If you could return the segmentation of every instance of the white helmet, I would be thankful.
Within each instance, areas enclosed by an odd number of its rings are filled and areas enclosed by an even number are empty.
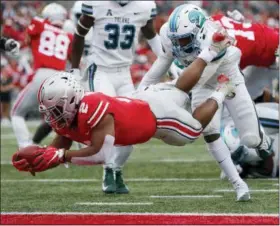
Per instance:
[[[198,33],[203,26],[207,18],[202,9],[195,5],[189,4],[186,4],[176,7],[169,18],[168,23],[168,29],[167,34],[171,41],[173,46],[173,54],[177,57],[186,57],[190,54],[194,53],[198,54],[200,44],[197,40],[196,37]],[[183,39],[184,41],[180,43]]]
[[[79,104],[84,95],[84,90],[78,81],[74,77],[72,74],[65,72],[60,72],[46,79],[42,84],[38,92],[39,111],[44,114],[46,122],[57,128],[62,128],[66,126],[70,126],[74,119],[78,110]]]
[[[79,19],[82,14],[82,7],[83,1],[76,1],[72,7],[71,9],[70,18],[74,23],[76,26],[77,24]]]
[[[129,0],[116,0],[117,3],[123,6],[124,5],[128,4],[129,2]]]
[[[67,16],[67,12],[65,8],[61,5],[56,3],[50,3],[43,8],[42,13],[43,18],[48,19],[52,25],[57,25],[61,27],[63,26],[65,19],[66,21]]]

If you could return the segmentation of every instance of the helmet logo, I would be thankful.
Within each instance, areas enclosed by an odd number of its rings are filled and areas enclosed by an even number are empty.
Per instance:
[[[190,21],[191,22],[197,24],[195,25],[201,28],[203,25],[206,19],[204,15],[200,12],[196,10],[192,10],[188,15],[188,17]]]

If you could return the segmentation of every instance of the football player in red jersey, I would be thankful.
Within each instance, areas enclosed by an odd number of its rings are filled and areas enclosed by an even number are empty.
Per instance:
[[[43,18],[38,17],[34,17],[27,29],[27,33],[29,38],[34,61],[34,68],[36,71],[33,79],[19,94],[11,112],[11,119],[14,132],[16,136],[19,147],[24,147],[33,143],[30,137],[30,135],[24,119],[27,113],[39,104],[36,98],[39,87],[44,80],[56,72],[65,70],[66,63],[71,53],[72,35],[65,32],[62,29],[63,24],[67,16],[67,10],[62,6],[55,3],[48,4],[43,10],[42,13]]]
[[[279,43],[279,31],[269,27],[263,24],[258,23],[254,23],[240,22],[236,20],[230,18],[222,14],[219,14],[212,16],[212,20],[218,21],[227,29],[228,33],[236,39],[236,46],[241,50],[242,54],[240,64],[241,70],[249,66],[270,67],[275,63],[276,57],[275,53],[278,47]]]
[[[38,93],[39,109],[45,116],[46,121],[54,128],[58,135],[48,147],[34,150],[34,159],[31,165],[24,159],[18,160],[13,157],[13,166],[22,171],[40,172],[55,167],[61,163],[70,162],[77,164],[99,163],[103,160],[107,166],[113,164],[112,158],[114,154],[112,150],[114,145],[131,145],[145,142],[154,137],[163,140],[166,144],[181,146],[192,142],[199,137],[202,131],[210,121],[227,96],[233,96],[234,88],[224,74],[220,76],[219,85],[212,95],[191,114],[185,110],[185,105],[188,99],[187,93],[194,82],[198,80],[208,63],[229,45],[229,39],[223,39],[201,52],[197,59],[184,71],[182,76],[175,83],[163,83],[147,87],[145,90],[133,92],[132,98],[122,97],[111,97],[101,93],[85,92],[79,83],[74,79],[73,75],[64,72],[45,80],[41,86]],[[73,140],[88,145],[88,147],[77,150],[68,151],[71,146]]]

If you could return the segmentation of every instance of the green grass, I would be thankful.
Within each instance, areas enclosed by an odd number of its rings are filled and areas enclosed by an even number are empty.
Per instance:
[[[101,190],[102,166],[79,166],[71,165],[68,169],[63,166],[38,174],[34,177],[26,173],[20,173],[9,164],[1,164],[1,212],[17,211],[21,212],[50,211],[58,212],[62,211],[73,212],[185,212],[238,213],[279,213],[278,192],[252,192],[252,201],[245,203],[235,202],[235,192],[215,192],[215,190],[232,189],[231,185],[226,181],[219,180],[220,171],[218,166],[206,150],[201,139],[193,144],[180,148],[165,145],[159,141],[154,140],[146,144],[137,145],[124,169],[124,175],[131,192],[127,195],[104,195]],[[2,163],[10,161],[12,154],[16,151],[17,147],[15,139],[6,135],[12,134],[12,130],[6,128],[1,130],[1,159]],[[251,189],[278,189],[277,180],[248,179],[247,182]],[[94,206],[76,205],[82,202],[152,202],[152,205],[126,206]],[[162,196],[189,195],[221,195],[221,198],[150,198],[155,195]],[[38,179],[88,179],[88,181],[64,182],[38,181]],[[185,179],[192,178],[213,178],[216,180],[205,180],[159,181],[165,178],[181,178]],[[155,178],[157,181],[132,181],[138,178]],[[162,162],[167,159],[172,159],[174,162]],[[51,140],[50,136],[44,143],[46,144]]]

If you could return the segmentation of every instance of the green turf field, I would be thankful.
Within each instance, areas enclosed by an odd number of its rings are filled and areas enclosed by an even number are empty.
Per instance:
[[[125,212],[148,212],[175,213],[182,212],[205,213],[279,213],[279,203],[278,180],[266,179],[251,179],[247,180],[249,186],[252,190],[252,201],[245,203],[235,203],[235,195],[230,184],[226,181],[219,180],[219,169],[206,150],[201,139],[193,144],[182,148],[173,147],[154,140],[144,145],[137,145],[124,169],[125,178],[131,192],[127,195],[104,195],[101,190],[102,166],[77,166],[71,165],[68,169],[63,166],[38,174],[35,178],[28,174],[19,172],[9,164],[12,155],[16,150],[17,145],[11,129],[1,129],[1,212],[8,212]],[[43,143],[47,144],[51,137]]]

